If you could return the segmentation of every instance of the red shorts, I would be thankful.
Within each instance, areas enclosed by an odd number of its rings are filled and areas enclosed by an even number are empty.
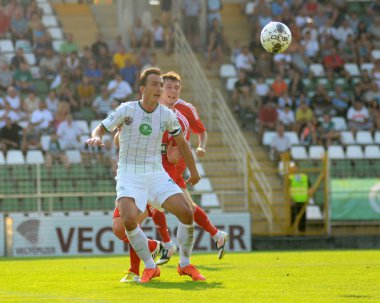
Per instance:
[[[152,214],[155,210],[156,212],[156,210],[152,208],[148,203],[146,208],[148,213],[148,217],[152,217]],[[120,217],[120,215],[119,211],[117,207],[115,207],[113,215],[113,219]]]

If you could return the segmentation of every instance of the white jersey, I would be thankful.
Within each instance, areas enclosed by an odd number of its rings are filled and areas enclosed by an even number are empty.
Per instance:
[[[115,109],[107,118],[102,121],[102,124],[106,130],[110,132],[120,125],[122,126],[119,136],[119,147],[118,177],[127,174],[136,174],[158,172],[163,172],[161,151],[162,149],[162,138],[165,131],[167,131],[173,136],[178,135],[181,131],[181,127],[174,112],[159,103],[153,112],[146,112],[141,106],[140,101],[125,102]]]

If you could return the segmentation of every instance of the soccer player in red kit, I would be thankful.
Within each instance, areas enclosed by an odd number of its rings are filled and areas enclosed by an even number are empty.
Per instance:
[[[173,145],[173,138],[167,133],[165,133],[162,141],[163,151],[162,163],[165,170],[173,180],[183,191],[194,211],[194,221],[205,230],[210,233],[216,244],[219,260],[223,257],[228,239],[228,234],[217,229],[210,221],[206,213],[200,207],[195,204],[186,188],[186,184],[183,178],[183,173],[186,169],[186,165],[180,155],[177,147]],[[170,72],[163,75],[164,85],[164,91],[160,103],[174,110],[180,123],[185,139],[189,140],[191,131],[198,135],[199,140],[199,145],[196,150],[198,157],[204,156],[207,139],[207,132],[196,111],[195,107],[191,104],[179,99],[181,87],[181,80],[179,75],[174,72]],[[176,250],[176,246],[171,239],[167,227],[165,215],[163,212],[150,208],[145,217],[148,215],[152,217],[161,236],[163,241],[164,248],[159,250],[162,252],[161,258],[156,263],[160,265],[167,263],[172,255]],[[133,281],[138,273],[139,264],[138,258],[131,250],[131,267],[128,274],[120,281],[125,282]],[[124,235],[124,230],[119,228],[119,224],[117,218],[117,209],[115,209],[114,218],[114,232],[121,240]],[[194,279],[192,275],[185,272],[183,273],[179,272],[180,275],[185,274],[190,276]],[[115,142],[117,145],[117,134]]]

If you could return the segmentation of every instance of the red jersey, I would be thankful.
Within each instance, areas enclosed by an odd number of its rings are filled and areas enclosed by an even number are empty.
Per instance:
[[[203,133],[206,129],[203,124],[198,115],[196,109],[192,104],[188,103],[183,100],[179,99],[174,106],[177,117],[182,128],[183,133],[186,141],[189,141],[191,132],[198,134]],[[169,163],[166,153],[166,149],[170,141],[174,138],[165,132],[162,140],[163,148],[162,160],[163,166],[170,176],[175,182],[178,185],[182,188],[185,188],[186,186],[182,176],[183,173],[186,168],[186,164],[182,157],[176,165]]]

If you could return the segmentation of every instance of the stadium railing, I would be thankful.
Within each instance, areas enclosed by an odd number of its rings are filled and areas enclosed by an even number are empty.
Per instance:
[[[204,121],[209,130],[219,130],[222,132],[223,142],[229,146],[232,154],[235,158],[239,169],[245,177],[245,209],[248,210],[249,204],[254,202],[259,204],[262,208],[268,210],[267,205],[271,203],[272,199],[272,189],[264,173],[257,173],[257,182],[253,183],[257,191],[264,193],[260,196],[257,196],[255,201],[248,201],[248,166],[247,161],[250,161],[252,166],[259,170],[260,165],[253,154],[227,104],[219,90],[213,88],[207,78],[195,55],[186,39],[184,33],[177,22],[174,26],[175,32],[174,38],[175,44],[175,58],[181,70],[181,74],[187,79],[189,85],[193,91],[195,100],[204,100],[197,104],[205,115]],[[272,216],[268,211],[264,211],[268,222],[272,220]],[[215,124],[215,117],[217,117],[217,121]]]

